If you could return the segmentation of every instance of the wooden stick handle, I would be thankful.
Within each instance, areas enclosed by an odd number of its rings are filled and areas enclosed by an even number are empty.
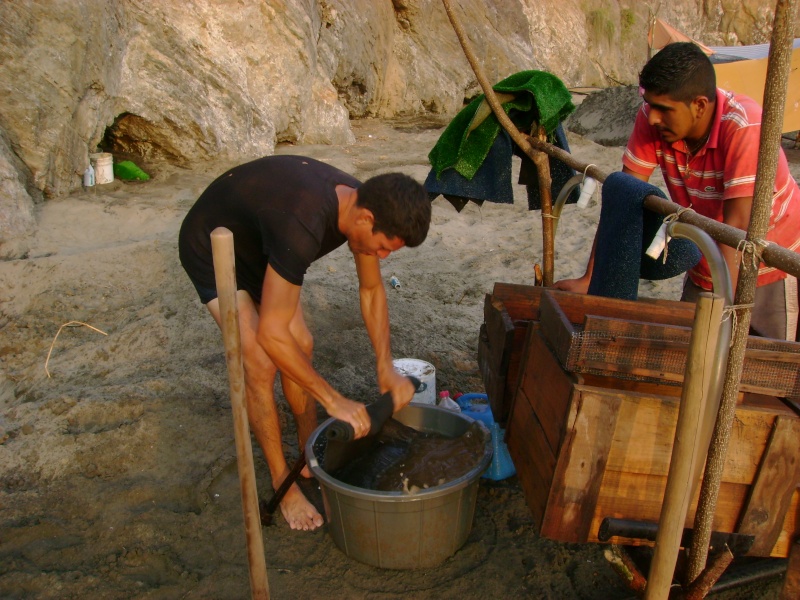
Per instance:
[[[226,353],[237,460],[243,507],[251,591],[251,597],[255,600],[269,600],[269,593],[264,548],[259,510],[254,464],[246,406],[244,373],[238,312],[233,235],[228,229],[219,226],[211,234],[212,253],[220,311],[222,334]]]
[[[673,577],[688,509],[698,483],[695,479],[698,464],[702,464],[708,451],[709,436],[704,434],[706,429],[710,434],[712,428],[703,426],[704,418],[714,419],[715,414],[707,415],[706,405],[710,401],[711,375],[717,372],[713,367],[718,358],[716,350],[722,318],[724,303],[723,297],[702,292],[697,301],[696,312],[687,357],[683,388],[663,503],[660,516],[654,551],[645,591],[645,600],[667,600]]]

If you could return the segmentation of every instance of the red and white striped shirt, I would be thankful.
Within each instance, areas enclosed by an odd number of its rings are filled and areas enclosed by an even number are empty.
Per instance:
[[[656,129],[648,123],[649,107],[645,102],[637,115],[633,131],[623,157],[624,166],[649,178],[656,166],[660,167],[671,198],[676,203],[682,206],[690,206],[701,215],[723,222],[723,200],[744,197],[753,197],[754,192],[760,137],[762,109],[754,100],[742,95],[736,95],[718,88],[714,118],[709,139],[696,155],[690,155],[683,139],[670,144],[663,141]],[[800,189],[790,174],[785,154],[780,148],[767,239],[793,251],[800,249]],[[689,272],[692,282],[706,289],[712,289],[710,271],[705,257],[701,262]],[[784,278],[786,273],[762,263],[759,270],[758,285],[762,286]]]

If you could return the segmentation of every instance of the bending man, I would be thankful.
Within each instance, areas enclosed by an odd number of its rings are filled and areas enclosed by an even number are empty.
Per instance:
[[[305,323],[300,297],[304,276],[310,264],[346,242],[353,254],[357,272],[362,316],[376,354],[378,382],[381,392],[391,391],[396,411],[406,405],[415,393],[409,380],[394,371],[391,355],[387,301],[378,261],[404,246],[415,247],[424,241],[430,224],[431,205],[422,185],[400,173],[380,175],[363,183],[330,165],[300,156],[269,156],[235,167],[211,183],[185,217],[179,236],[180,260],[202,300],[219,326],[220,319],[209,233],[220,226],[230,229],[234,238],[238,302],[249,422],[269,466],[273,487],[277,489],[289,472],[282,446],[280,426],[273,387],[279,370],[283,391],[294,416],[301,449],[317,425],[315,398],[331,416],[351,423],[358,438],[367,434],[371,423],[364,404],[343,397],[316,372],[311,363],[313,339]],[[281,502],[282,514],[292,529],[316,529],[324,520],[295,483]]]

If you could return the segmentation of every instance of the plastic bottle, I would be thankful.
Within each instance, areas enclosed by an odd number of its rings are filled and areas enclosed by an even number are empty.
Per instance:
[[[586,176],[583,182],[582,188],[577,205],[580,208],[585,208],[591,199],[597,186],[597,182],[594,178]]]
[[[83,174],[83,183],[84,187],[91,187],[95,185],[95,173],[91,163],[87,167]]]
[[[449,392],[449,391],[445,390],[439,393],[438,407],[439,406],[446,409],[455,411],[460,413],[461,409],[460,406],[451,398]]]

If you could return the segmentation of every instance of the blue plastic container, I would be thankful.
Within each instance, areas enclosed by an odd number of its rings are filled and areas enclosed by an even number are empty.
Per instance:
[[[516,471],[508,450],[507,446],[503,440],[504,432],[494,420],[487,394],[478,393],[469,393],[455,399],[461,408],[461,413],[464,415],[484,423],[492,435],[493,455],[491,464],[482,475],[483,478],[499,481],[514,475]]]
[[[462,413],[469,417],[483,422],[490,431],[494,422],[492,411],[489,404],[487,395],[479,393],[469,393],[459,397],[456,401],[461,408]]]

